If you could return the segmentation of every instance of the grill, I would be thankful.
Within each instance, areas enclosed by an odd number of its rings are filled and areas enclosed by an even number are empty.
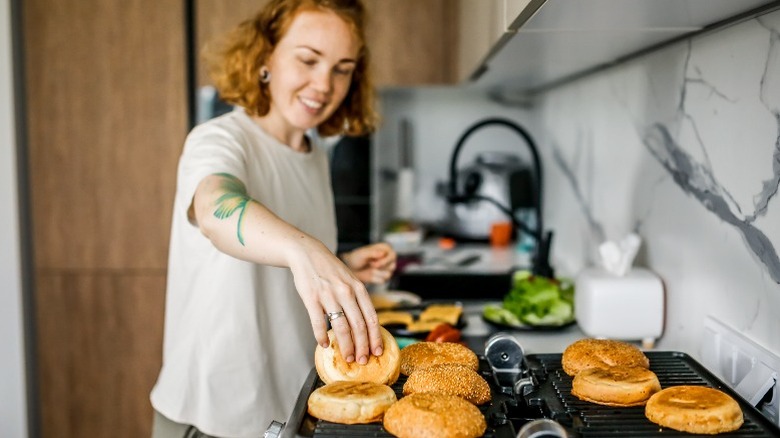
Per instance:
[[[562,371],[560,354],[526,355],[524,375],[536,382],[533,386],[524,390],[522,396],[515,396],[512,388],[499,386],[485,357],[480,358],[480,373],[491,386],[492,400],[479,408],[487,420],[486,438],[515,438],[520,428],[525,424],[536,419],[545,418],[555,420],[564,426],[571,437],[593,438],[626,437],[690,437],[696,435],[661,428],[644,417],[644,407],[618,408],[604,406],[582,401],[571,395],[572,379]],[[716,388],[732,396],[741,406],[744,416],[744,425],[735,432],[719,435],[731,437],[780,437],[780,429],[757,410],[690,356],[679,352],[645,352],[650,361],[650,369],[655,372],[663,388],[678,385],[698,385]],[[316,419],[306,413],[306,404],[310,393],[323,384],[313,369],[302,389],[297,404],[281,435],[285,437],[391,437],[379,423],[363,425],[342,425]],[[404,375],[392,386],[398,397],[403,397],[402,388],[406,379]]]

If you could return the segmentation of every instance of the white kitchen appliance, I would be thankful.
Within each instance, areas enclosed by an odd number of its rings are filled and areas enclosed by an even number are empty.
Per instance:
[[[631,341],[635,340],[642,341],[644,348],[652,348],[656,339],[660,337],[663,331],[664,317],[664,290],[662,281],[655,273],[643,268],[631,268],[624,276],[615,275],[600,267],[585,268],[575,278],[575,314],[578,325],[585,334],[591,337]]]

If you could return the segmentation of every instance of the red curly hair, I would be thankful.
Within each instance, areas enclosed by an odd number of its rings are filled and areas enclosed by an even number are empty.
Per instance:
[[[353,74],[349,90],[343,101],[330,117],[317,128],[320,135],[329,136],[340,134],[354,136],[364,135],[374,131],[378,122],[378,117],[374,108],[374,89],[369,73],[369,52],[365,42],[365,30],[366,15],[365,8],[360,0],[272,0],[252,18],[241,23],[234,29],[216,46],[207,46],[204,52],[209,74],[223,101],[243,107],[250,115],[263,116],[269,112],[271,97],[267,86],[259,81],[259,69],[264,65],[298,13],[314,9],[333,11],[348,23],[362,45]]]

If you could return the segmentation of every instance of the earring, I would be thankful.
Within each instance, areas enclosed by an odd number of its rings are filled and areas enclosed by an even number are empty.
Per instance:
[[[269,83],[271,78],[271,74],[267,67],[261,67],[260,72],[260,82],[265,84]]]

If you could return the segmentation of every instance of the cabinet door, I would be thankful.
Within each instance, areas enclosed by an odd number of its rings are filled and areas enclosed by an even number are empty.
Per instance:
[[[368,45],[371,52],[373,75],[376,86],[408,86],[453,84],[456,80],[455,68],[456,62],[456,39],[458,15],[458,2],[450,0],[365,0],[369,15],[367,33]]]
[[[205,65],[201,58],[201,53],[205,45],[215,41],[239,23],[254,16],[269,0],[195,0],[195,21],[194,26],[195,34],[194,49],[198,52],[193,55],[197,65],[195,82],[199,88],[210,83],[206,72]]]
[[[456,76],[458,81],[465,81],[476,72],[480,65],[486,58],[491,49],[505,31],[503,14],[504,8],[504,0],[459,0],[459,28],[457,36],[457,45],[458,61],[456,67]]]

